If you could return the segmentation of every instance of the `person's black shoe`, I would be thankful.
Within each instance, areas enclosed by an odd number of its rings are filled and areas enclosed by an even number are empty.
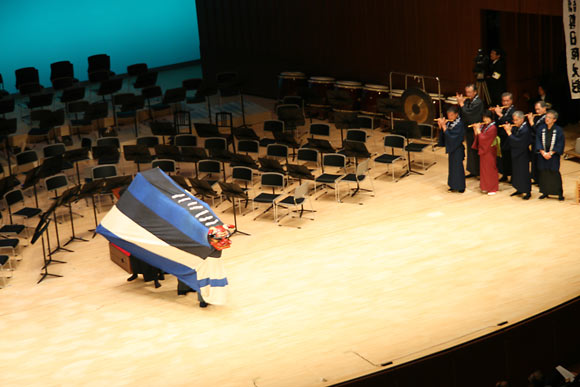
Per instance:
[[[202,301],[202,303],[201,301],[199,305],[200,307],[201,308],[206,308],[208,305],[208,303]]]
[[[477,175],[470,173],[464,177],[467,178],[472,178],[477,177]]]
[[[540,199],[544,199],[548,197],[548,195],[547,194],[543,194],[538,198]]]
[[[560,201],[564,201],[564,199],[565,199],[563,195],[559,195],[558,200]]]
[[[154,280],[154,284],[155,288],[157,288],[161,287],[161,285],[158,280]]]
[[[127,281],[129,281],[129,282],[134,280],[138,278],[138,275],[136,274],[132,274],[128,279],[127,277]]]
[[[459,193],[464,193],[465,191],[465,189],[461,190],[458,190]]]
[[[516,191],[514,192],[509,196],[516,196],[522,194],[522,192]]]
[[[455,192],[455,190],[450,188],[449,187],[448,192]]]
[[[527,193],[523,196],[523,200],[529,200],[531,197],[531,193]]]
[[[504,175],[498,180],[501,182],[506,182],[508,181],[508,177],[505,175]]]

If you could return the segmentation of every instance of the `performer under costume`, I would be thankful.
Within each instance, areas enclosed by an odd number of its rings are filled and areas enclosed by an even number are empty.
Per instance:
[[[479,125],[474,126],[475,139],[471,148],[478,151],[480,159],[480,187],[482,191],[492,195],[498,191],[497,148],[496,142],[497,132],[497,128],[495,124],[491,119],[491,112],[484,112],[484,122],[483,126]]]
[[[449,191],[457,191],[461,193],[465,191],[465,174],[463,165],[463,161],[465,157],[465,152],[463,142],[465,135],[465,127],[459,116],[457,107],[452,106],[447,112],[448,119],[447,123],[440,119],[439,123],[441,130],[439,138],[439,145],[445,146],[448,157],[448,179]]]
[[[512,165],[510,143],[508,136],[502,125],[509,123],[513,123],[512,116],[515,110],[512,99],[513,98],[511,93],[505,93],[502,97],[502,108],[494,108],[497,117],[495,121],[496,121],[498,128],[498,135],[501,141],[501,151],[502,155],[501,160],[498,160],[499,172],[503,174],[501,181],[507,181],[508,177],[512,175]]]
[[[539,184],[541,194],[540,199],[546,198],[549,195],[558,195],[559,199],[564,201],[561,175],[559,171],[560,165],[560,158],[563,153],[565,144],[565,137],[562,128],[555,124],[558,116],[556,112],[551,110],[547,114],[545,119],[546,125],[542,127],[536,138],[536,148],[539,152],[538,165]]]
[[[466,127],[477,122],[481,122],[484,109],[483,101],[478,96],[474,85],[472,84],[465,87],[466,94],[469,99],[465,100],[458,98],[458,101],[461,108],[461,119]],[[477,149],[473,149],[471,145],[474,141],[474,130],[466,130],[466,134],[467,154],[466,169],[469,173],[468,177],[474,177],[480,175],[480,159]]]
[[[523,112],[517,110],[513,115],[514,124],[512,128],[508,123],[505,129],[509,137],[511,151],[512,165],[512,184],[516,191],[510,195],[512,196],[524,194],[523,200],[528,200],[531,196],[530,158],[529,152],[530,136],[530,130],[528,125],[524,120]]]
[[[208,205],[180,187],[158,167],[138,174],[116,204],[101,221],[96,231],[110,241],[146,263],[176,277],[196,292],[201,293],[200,306],[204,306],[201,302],[215,304],[224,304],[226,297],[226,287],[228,283],[220,257],[222,251],[214,243],[215,228],[225,226]]]

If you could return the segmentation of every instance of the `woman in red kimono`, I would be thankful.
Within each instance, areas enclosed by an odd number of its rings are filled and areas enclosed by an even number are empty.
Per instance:
[[[497,158],[497,144],[495,140],[497,136],[497,128],[495,124],[492,120],[492,113],[486,110],[483,115],[483,124],[480,123],[474,124],[473,128],[475,136],[474,142],[471,148],[477,149],[480,157],[480,187],[483,192],[489,195],[495,195],[498,190],[498,171],[496,162]]]

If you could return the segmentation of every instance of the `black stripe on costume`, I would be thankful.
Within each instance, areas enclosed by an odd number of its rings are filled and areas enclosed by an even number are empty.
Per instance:
[[[160,217],[154,212],[144,205],[132,195],[130,191],[126,191],[122,196],[116,206],[120,212],[132,220],[141,227],[145,229],[167,244],[184,251],[195,255],[204,259],[215,250],[199,244],[183,233],[178,229]]]

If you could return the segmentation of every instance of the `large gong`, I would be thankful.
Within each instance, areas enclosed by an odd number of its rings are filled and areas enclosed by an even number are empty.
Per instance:
[[[422,90],[417,88],[409,88],[402,94],[402,106],[405,117],[409,120],[415,121],[419,124],[429,123],[428,124],[433,123],[434,117],[434,107],[430,96]]]

